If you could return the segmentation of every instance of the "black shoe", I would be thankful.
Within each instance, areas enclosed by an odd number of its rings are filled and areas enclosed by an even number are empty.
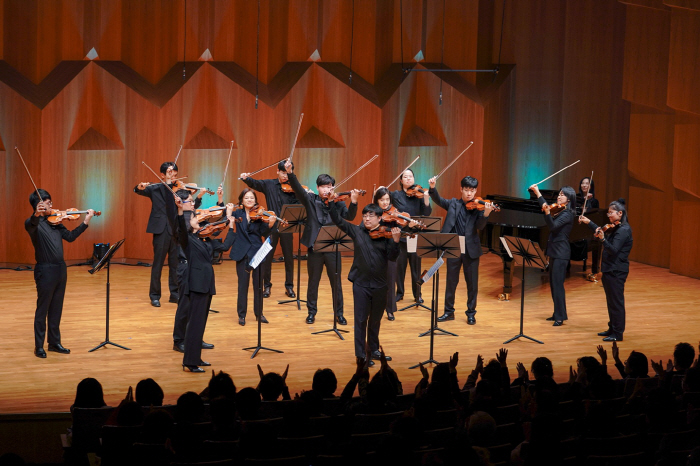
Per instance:
[[[446,312],[445,313],[437,318],[438,323],[439,322],[442,322],[450,320],[455,320],[454,313],[450,313]]]
[[[371,352],[371,359],[378,360],[382,359],[381,358],[381,354],[378,350]],[[391,361],[392,359],[392,357],[390,356],[386,356],[385,354],[385,358],[387,361]]]
[[[265,316],[263,315],[262,315],[259,320],[261,321],[261,323],[265,324],[269,323]],[[256,322],[258,320],[257,316],[256,318]]]
[[[201,344],[202,349],[214,349],[215,346],[212,344],[204,342],[202,342],[202,346]]]
[[[394,321],[395,319],[395,317],[393,313],[389,312],[387,312],[387,319],[390,321]]]
[[[553,324],[553,326],[558,327],[558,326],[562,326],[563,325],[563,321],[555,321]]]
[[[154,299],[152,300],[151,301],[151,305],[154,307],[161,307],[160,301],[158,299]]]
[[[183,367],[183,371],[188,371],[194,373],[203,373],[206,371],[205,370],[197,366],[186,365],[184,364],[181,366]]]
[[[623,341],[623,338],[621,337],[617,337],[615,336],[611,335],[602,339],[602,341],[609,342]]]
[[[34,351],[34,355],[37,357],[42,358],[46,358],[47,356],[46,352],[45,351],[42,347],[36,347]]]
[[[554,321],[556,320],[555,317],[551,316],[551,317],[546,318],[546,321]]]
[[[286,287],[286,289],[285,294],[290,298],[296,298],[296,295],[293,289],[293,287]]]
[[[175,343],[174,341],[173,346],[173,350],[178,352],[183,353],[185,352],[184,342],[182,343]]]
[[[306,319],[306,323],[309,324],[313,324],[315,321],[315,316],[311,314],[309,314]]]
[[[178,298],[176,297],[170,296],[169,301],[169,303],[173,303],[177,304],[178,302]]]
[[[60,344],[53,345],[49,344],[48,347],[48,351],[56,352],[58,353],[65,354],[69,354],[70,350],[64,347],[59,343]]]
[[[476,324],[476,320],[474,316],[472,315],[471,317],[468,313],[467,315],[467,321],[468,325],[474,325]]]
[[[403,299],[403,295],[397,295],[395,299],[396,302],[402,301]]]
[[[367,365],[369,366],[367,367],[373,367],[375,365],[374,361],[370,359],[370,360]]]
[[[202,366],[206,366],[204,367],[211,366],[211,363],[201,360],[200,361],[199,365]]]
[[[421,297],[417,297],[419,298],[415,299],[415,302],[419,304],[423,304],[424,302],[423,298]]]
[[[239,317],[239,325],[244,326],[245,326],[246,322],[245,321],[245,317]]]
[[[271,285],[267,285],[264,287],[263,296],[265,298],[269,298],[271,295]]]
[[[337,320],[338,324],[343,325],[347,325],[347,321],[345,317],[342,315],[338,315]]]
[[[612,334],[611,330],[605,330],[607,331],[600,332],[596,335],[606,337],[611,335]]]

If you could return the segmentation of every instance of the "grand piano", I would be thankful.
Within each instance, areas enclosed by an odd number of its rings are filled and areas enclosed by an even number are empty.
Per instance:
[[[500,206],[501,212],[494,212],[489,216],[487,225],[480,233],[482,247],[487,248],[489,252],[499,255],[503,259],[504,276],[503,292],[498,296],[499,300],[508,300],[512,291],[512,285],[514,268],[513,261],[505,251],[500,240],[500,236],[512,236],[526,238],[538,244],[545,252],[549,233],[549,229],[545,223],[544,216],[536,198],[532,197],[528,199],[496,194],[486,196],[487,200]],[[576,222],[570,234],[570,242],[574,243],[583,239],[593,239],[593,232],[587,225]],[[586,216],[600,226],[608,222],[605,212],[599,209],[587,209]],[[559,190],[541,190],[541,193],[548,203],[555,203]],[[577,216],[581,213],[583,199],[577,199]]]

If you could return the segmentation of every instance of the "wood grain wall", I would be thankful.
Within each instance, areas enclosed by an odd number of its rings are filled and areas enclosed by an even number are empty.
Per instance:
[[[543,187],[574,185],[593,169],[600,203],[626,196],[635,233],[634,259],[700,278],[700,254],[687,232],[700,226],[700,82],[697,56],[700,46],[700,11],[688,0],[599,1],[595,0],[448,0],[444,3],[420,0],[267,0],[255,1],[227,0],[0,0],[0,178],[10,214],[0,225],[0,262],[32,263],[33,249],[19,223],[30,214],[27,198],[32,188],[13,149],[18,145],[39,185],[51,192],[58,206],[101,209],[103,213],[79,241],[66,247],[67,259],[88,258],[93,243],[128,238],[121,256],[148,260],[152,253],[145,227],[151,203],[131,192],[135,184],[153,178],[140,162],[157,169],[161,162],[173,159],[181,143],[180,173],[192,181],[212,187],[220,184],[231,139],[236,142],[225,186],[230,200],[244,187],[237,176],[285,157],[291,149],[300,112],[305,114],[294,160],[303,182],[312,187],[318,174],[326,171],[340,180],[376,153],[381,158],[348,185],[369,190],[394,178],[402,166],[421,155],[415,167],[418,182],[423,184],[473,140],[475,145],[440,182],[442,195],[456,195],[462,175],[479,177],[481,194],[498,193],[527,197],[526,186],[579,158],[583,162]],[[401,63],[410,68],[491,69],[500,64],[499,74],[402,72]],[[659,209],[667,214],[665,223],[657,221]]]

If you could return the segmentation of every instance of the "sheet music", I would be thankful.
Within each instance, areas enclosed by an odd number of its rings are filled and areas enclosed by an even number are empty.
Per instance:
[[[415,253],[417,250],[417,245],[418,237],[416,234],[415,236],[407,238],[407,252],[410,253]]]
[[[441,266],[445,263],[441,256],[430,268],[422,278],[422,282],[425,283],[432,278],[432,277],[439,268]]]
[[[465,254],[465,236],[458,236],[459,243],[460,247],[460,250],[461,254]]]
[[[252,259],[248,265],[253,269],[257,268],[263,261],[268,254],[272,249],[270,237],[268,237],[265,241],[261,247]]]

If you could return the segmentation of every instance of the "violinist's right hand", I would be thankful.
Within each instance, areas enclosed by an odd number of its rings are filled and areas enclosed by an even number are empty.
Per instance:
[[[527,189],[533,192],[538,198],[541,197],[541,194],[539,190],[538,185],[534,184]]]
[[[292,162],[288,159],[287,159],[285,163],[285,170],[288,174],[293,172]]]
[[[37,206],[35,216],[38,217],[46,215],[51,212],[49,211],[51,210],[46,202],[47,201],[42,201],[37,204]]]
[[[589,219],[583,215],[580,215],[578,219],[579,223],[588,224],[590,223],[590,219]]]
[[[429,185],[430,189],[435,189],[437,178],[437,176],[435,176],[429,179]]]
[[[241,173],[239,177],[240,177],[241,180],[243,180],[247,179],[250,175],[250,173]]]
[[[143,190],[148,186],[151,184],[148,182],[142,182],[138,184],[137,187],[138,190]]]
[[[226,206],[226,215],[227,217],[231,217],[234,209],[235,209],[235,205],[232,203],[228,203]]]
[[[224,192],[223,191],[223,187],[220,185],[217,189],[218,204],[223,202],[223,196]]]
[[[177,205],[178,211],[178,215],[183,215],[184,209],[184,205],[182,200],[178,195],[174,196],[176,207]]]

